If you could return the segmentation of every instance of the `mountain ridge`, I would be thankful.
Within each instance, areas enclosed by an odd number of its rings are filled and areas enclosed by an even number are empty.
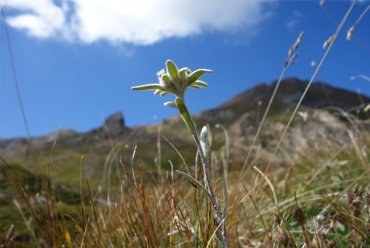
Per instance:
[[[350,107],[358,106],[370,103],[370,96],[367,95],[331,85],[321,81],[315,81],[312,84],[305,98],[302,103],[303,106],[308,106],[311,99],[306,99],[314,97],[324,100],[308,107],[317,107],[334,106],[339,107],[345,110],[348,110],[348,105],[343,105],[349,98],[351,101]],[[265,105],[266,105],[277,83],[277,79],[270,83],[260,82],[254,86],[241,92],[225,102],[213,108],[207,109],[194,114],[196,116],[205,114],[220,109],[234,108],[238,105],[249,105],[243,103],[246,101],[253,104],[251,106],[255,107],[259,100],[264,100]],[[122,128],[133,129],[139,128],[145,126],[155,126],[164,123],[173,118],[177,118],[177,116],[173,116],[163,120],[163,122],[145,125],[126,126],[124,117],[122,112],[114,112],[106,118],[102,125],[82,132],[69,128],[62,129],[49,133],[32,137],[30,137],[35,139],[55,136],[58,132],[58,135],[66,135],[73,136],[73,134],[87,134],[104,129],[104,127],[107,123],[111,133],[114,133]],[[281,91],[285,89],[298,94],[291,98],[284,104],[296,103],[298,100],[309,81],[300,79],[295,77],[291,77],[283,80],[277,93],[276,98],[282,98],[285,92],[282,95]],[[340,92],[341,97],[342,95],[348,96],[338,100],[338,96],[334,96],[336,101],[332,102],[326,98],[325,93],[325,89],[329,95]],[[0,148],[10,140],[27,140],[26,137],[14,137],[10,138],[0,138]],[[364,103],[362,103],[357,100],[353,101],[353,96],[356,95],[363,98]],[[244,111],[250,111],[254,110],[250,107],[248,108],[244,108]],[[268,99],[262,99],[261,95],[267,95]],[[115,117],[118,121],[114,121]],[[317,93],[321,94],[318,97]]]
[[[263,111],[266,107],[278,81],[274,81],[270,84],[264,83],[260,83],[253,87],[237,95],[228,101],[213,109],[202,111],[199,115],[209,121],[217,115],[221,116],[220,121],[226,121],[233,117],[227,114],[223,113],[230,109],[237,112],[255,111],[258,107]],[[360,95],[362,100],[358,97],[358,93],[344,89],[332,86],[328,84],[319,81],[313,83],[307,93],[302,103],[302,107],[319,108],[330,106],[338,107],[346,111],[353,107],[365,105],[370,103],[370,98],[364,95]],[[276,98],[272,107],[272,111],[283,109],[290,105],[295,105],[298,101],[309,82],[308,80],[302,80],[293,77],[283,80],[276,95]],[[276,106],[276,102],[281,106]],[[262,104],[258,104],[260,100]],[[223,114],[225,117],[221,118]]]
[[[214,108],[208,109],[195,114],[194,115],[196,119],[202,118],[206,121],[214,122],[215,119],[224,121],[231,116],[224,112],[231,110],[236,113],[236,119],[242,112],[256,111],[259,107],[263,112],[278,81],[274,81],[269,84],[264,82],[260,82],[253,87],[244,91],[225,102]],[[317,81],[312,84],[302,103],[302,107],[318,108],[322,108],[330,106],[339,108],[345,111],[349,111],[354,107],[360,107],[370,103],[370,97],[348,90],[330,85],[321,81]],[[178,119],[178,116],[173,116],[166,119],[159,123],[147,125],[139,125],[131,127],[126,127],[124,117],[121,112],[115,112],[106,118],[102,125],[85,132],[79,132],[71,128],[59,130],[48,134],[32,137],[33,140],[43,140],[47,139],[50,143],[57,135],[61,138],[72,138],[77,136],[94,134],[95,133],[107,132],[106,136],[113,135],[120,135],[125,132],[149,126],[155,126],[167,123],[172,119]],[[278,91],[272,108],[276,107],[276,102],[282,105],[283,109],[289,105],[297,103],[308,83],[308,80],[303,80],[293,77],[283,80]],[[23,137],[10,138],[0,139],[0,151],[14,141],[24,144],[28,143],[27,138]]]
[[[70,129],[63,130],[39,137],[31,138],[30,142],[24,138],[0,140],[0,154],[7,160],[43,173],[49,160],[52,144],[56,140],[56,148],[53,154],[53,162],[56,166],[55,175],[64,175],[64,179],[68,180],[67,175],[79,173],[80,160],[83,155],[87,174],[93,176],[93,174],[100,175],[110,163],[118,163],[120,159],[125,163],[130,163],[133,149],[138,146],[138,155],[145,164],[154,165],[159,161],[154,161],[158,154],[158,137],[162,136],[167,138],[172,145],[162,140],[161,149],[166,152],[162,157],[162,161],[170,160],[176,163],[182,163],[171,146],[180,147],[184,152],[183,156],[190,159],[195,150],[192,140],[179,116],[172,117],[158,124],[144,126],[126,127],[123,113],[114,113],[106,119],[103,125],[84,133],[79,133]],[[328,147],[345,144],[348,140],[346,118],[342,113],[349,113],[361,119],[367,119],[369,114],[366,109],[370,102],[370,98],[364,95],[331,86],[321,82],[312,84],[307,94],[287,136],[287,140],[282,144],[284,149],[293,153],[293,149],[304,149],[315,148],[316,139],[326,143]],[[233,146],[234,159],[241,163],[246,152],[246,148],[251,144],[252,140],[276,85],[276,80],[270,84],[263,83],[243,92],[226,102],[215,108],[203,111],[194,115],[194,119],[198,127],[208,123],[215,133],[216,124],[221,124],[228,130]],[[271,151],[289,116],[302,94],[309,81],[289,78],[282,81],[259,139],[256,144],[267,159],[271,155]],[[216,134],[215,149],[220,149],[222,145],[221,136]],[[110,156],[117,156],[121,157],[112,161],[106,159]],[[274,161],[284,161],[283,157],[274,157]]]

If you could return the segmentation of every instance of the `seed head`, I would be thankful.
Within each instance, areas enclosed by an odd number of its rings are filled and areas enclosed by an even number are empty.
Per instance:
[[[331,42],[332,44],[335,38],[335,34],[331,36],[324,42],[323,47],[323,49],[325,49],[331,45]]]
[[[304,225],[305,220],[305,216],[301,208],[299,207],[298,207],[295,212],[294,215],[294,216],[296,220],[300,225]]]
[[[297,38],[295,42],[290,48],[288,51],[288,57],[285,62],[285,66],[288,67],[293,64],[298,56],[297,51],[302,40],[304,32],[300,32],[300,33]]]
[[[347,40],[351,40],[354,32],[355,31],[355,27],[353,25],[347,32],[346,40],[347,38]]]

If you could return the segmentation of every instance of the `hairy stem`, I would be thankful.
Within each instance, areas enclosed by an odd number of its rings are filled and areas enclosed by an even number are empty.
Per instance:
[[[212,206],[215,212],[214,220],[216,225],[221,227],[221,233],[217,231],[217,236],[221,243],[222,247],[228,247],[228,241],[225,223],[223,220],[222,212],[219,206],[210,180],[209,171],[209,165],[204,152],[201,146],[199,136],[194,122],[182,98],[177,97],[175,102],[180,113],[187,127],[191,133],[195,142],[199,155],[201,159],[205,187],[208,191],[208,195],[211,201]]]
[[[218,205],[216,197],[211,183],[209,173],[208,166],[208,162],[202,149],[200,144],[199,137],[196,131],[197,130],[192,130],[192,135],[198,150],[202,163],[202,167],[204,179],[204,183],[209,192],[209,197],[211,201],[213,207],[216,213],[215,214],[214,218],[217,226],[221,224],[221,235],[219,238],[221,242],[223,247],[228,247],[228,242],[225,224],[225,222],[223,222],[223,218],[222,213]]]

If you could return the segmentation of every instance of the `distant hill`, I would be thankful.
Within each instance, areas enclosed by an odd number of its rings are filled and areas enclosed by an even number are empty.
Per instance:
[[[0,154],[9,161],[39,173],[44,173],[49,159],[52,144],[57,136],[56,148],[52,156],[52,175],[61,181],[78,185],[80,165],[84,165],[86,177],[99,178],[98,184],[107,182],[105,176],[108,172],[115,173],[113,168],[120,167],[120,160],[126,165],[130,164],[131,156],[135,146],[138,146],[137,157],[146,169],[154,168],[159,163],[157,141],[159,128],[161,135],[166,137],[172,144],[167,143],[162,137],[161,142],[162,166],[168,167],[168,160],[180,165],[181,160],[172,147],[173,144],[182,152],[185,158],[194,161],[193,155],[194,149],[191,138],[179,117],[174,117],[166,120],[159,124],[148,126],[126,127],[122,113],[116,113],[109,117],[102,126],[86,133],[79,133],[72,130],[64,130],[41,137],[36,137],[29,140],[23,138],[0,140]],[[300,113],[296,117],[279,154],[272,158],[279,164],[287,163],[287,158],[283,153],[296,154],[292,157],[298,159],[323,148],[322,144],[326,148],[341,146],[348,143],[348,131],[352,120],[360,121],[368,118],[370,99],[366,96],[353,92],[333,87],[320,81],[313,84],[304,100]],[[223,139],[221,132],[214,128],[215,124],[219,123],[226,127],[232,140],[232,158],[236,161],[243,162],[247,150],[253,138],[264,111],[275,88],[276,82],[271,84],[261,83],[233,98],[216,108],[193,115],[199,127],[206,123],[210,124],[215,133],[215,140],[214,149],[222,149]],[[271,151],[276,143],[292,110],[302,94],[308,82],[293,78],[289,78],[282,82],[272,108],[257,144],[256,150],[264,161],[272,156]]]

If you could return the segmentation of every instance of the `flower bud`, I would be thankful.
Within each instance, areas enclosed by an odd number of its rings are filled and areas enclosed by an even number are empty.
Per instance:
[[[179,78],[183,81],[185,81],[190,73],[190,69],[186,67],[182,68],[179,70]]]
[[[168,74],[162,74],[160,80],[160,84],[162,84],[164,86],[169,86],[171,84],[172,80],[169,76]]]

